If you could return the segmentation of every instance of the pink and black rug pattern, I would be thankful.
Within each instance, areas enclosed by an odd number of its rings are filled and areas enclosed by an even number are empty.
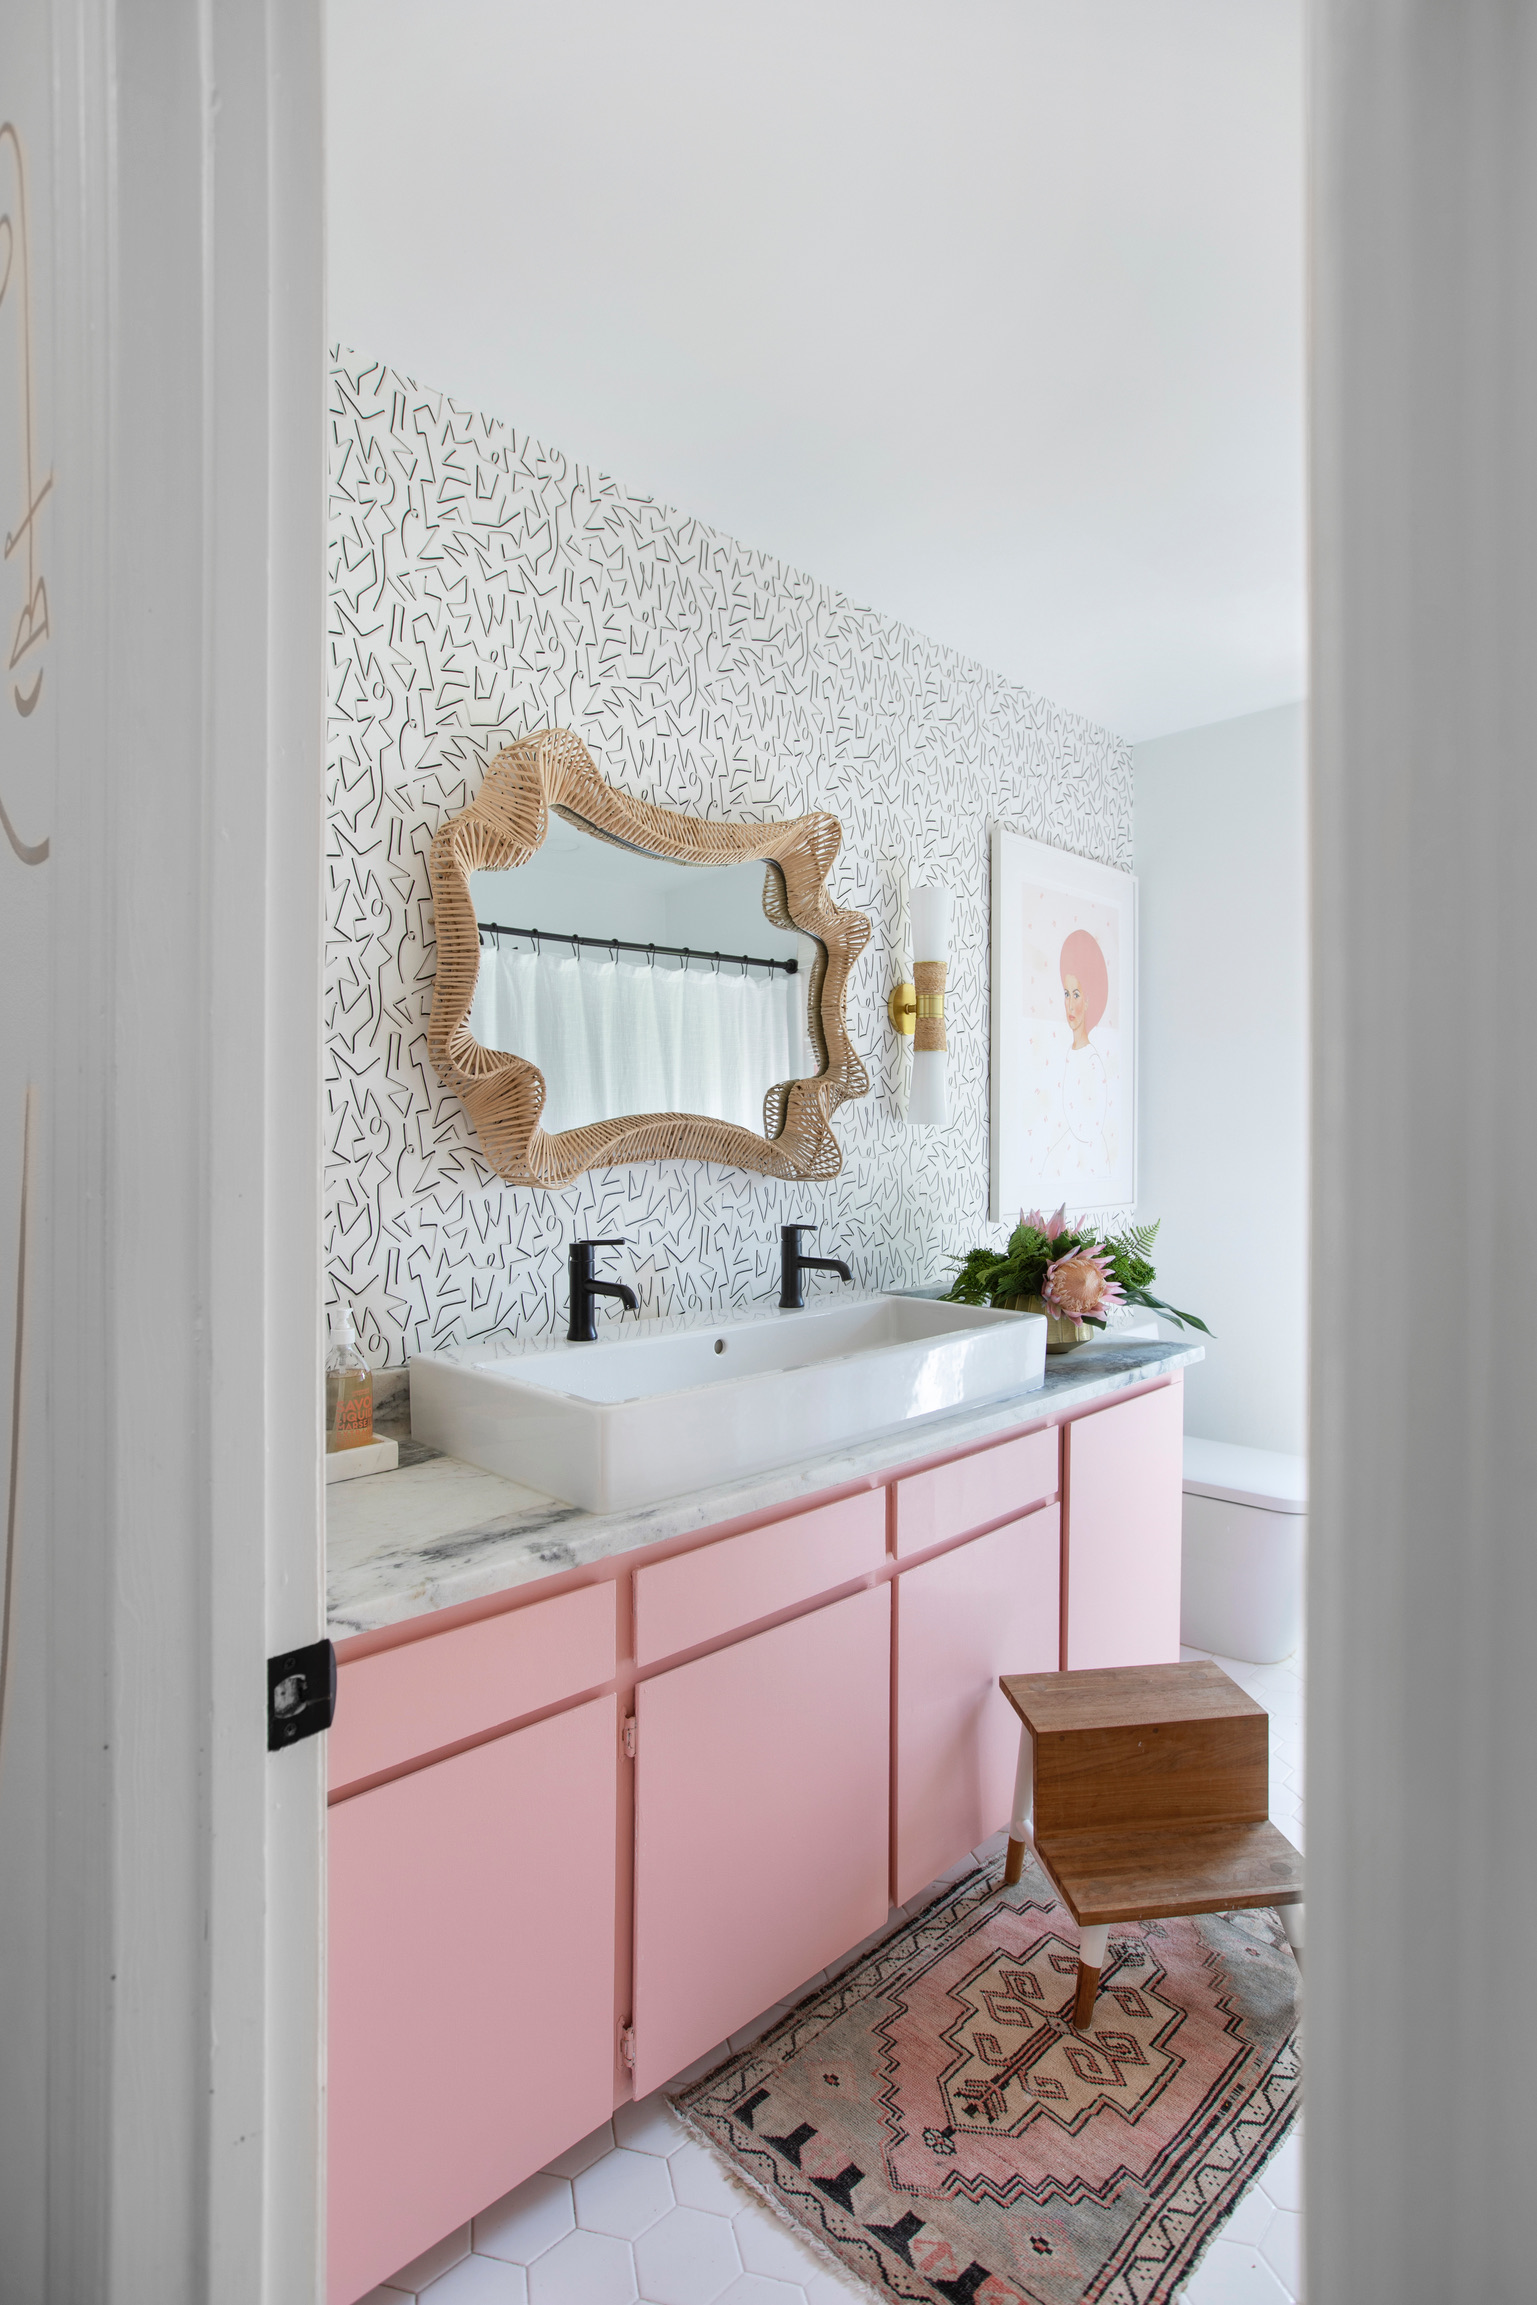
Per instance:
[[[909,2305],[1160,2305],[1177,2297],[1205,2247],[1288,2132],[1298,2109],[1297,1968],[1273,1915],[1263,1911],[1113,1927],[1094,2022],[1081,2034],[1071,2024],[1078,1932],[1037,1869],[1006,1891],[999,1866],[971,1874],[754,2045],[674,2099],[682,2118],[787,2219],[850,2272]]]

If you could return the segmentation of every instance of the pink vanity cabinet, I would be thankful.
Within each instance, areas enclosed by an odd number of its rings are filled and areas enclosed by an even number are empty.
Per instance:
[[[641,1667],[715,1639],[728,1644],[656,1672],[635,1691],[634,2087],[639,2095],[667,2079],[878,1927],[887,1913],[891,1627],[884,1492],[874,1489],[641,1569],[635,1574],[636,1654]],[[784,1620],[742,1638],[742,1626],[766,1617]]]
[[[893,1901],[903,1903],[997,1830],[1010,1814],[1018,1738],[996,1686],[1002,1672],[1055,1669],[1060,1642],[1059,1430],[1049,1426],[897,1478],[892,1489],[895,1629],[892,1773]],[[1015,1668],[1004,1660],[1028,1655],[1035,1663]]]
[[[1063,1669],[1072,1670],[1179,1660],[1182,1517],[1182,1378],[1070,1421],[1063,1429],[1064,1550]]]
[[[1177,1375],[1055,1422],[916,1461],[832,1495],[667,1540],[470,1606],[344,1642],[330,1753],[329,2305],[347,2305],[596,2127],[621,2099],[662,2083],[878,1929],[888,1914],[1008,1821],[1018,1729],[996,1686],[1001,1673],[1178,1657],[1182,1389]]]
[[[502,1729],[505,1719],[615,1676],[615,1592],[598,1585],[341,1664],[329,1824],[328,2293],[332,2305],[348,2305],[559,2151],[607,2118],[612,2109],[617,1707],[612,1689],[522,1727]]]
[[[1059,1653],[1060,1514],[1052,1504],[906,1571],[896,1579],[896,1695],[893,1726],[893,1901],[902,1904],[1008,1822],[1020,1739],[1007,1707],[995,1702],[1002,1673],[1055,1670]]]
[[[658,2086],[879,1927],[887,1912],[891,1588],[880,1583],[643,1683],[637,1694],[634,2030],[636,2094]]]

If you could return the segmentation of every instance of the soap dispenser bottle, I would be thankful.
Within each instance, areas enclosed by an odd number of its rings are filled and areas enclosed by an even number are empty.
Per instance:
[[[329,1337],[326,1364],[326,1452],[373,1444],[373,1375],[358,1343],[351,1308],[333,1308],[329,1318]]]

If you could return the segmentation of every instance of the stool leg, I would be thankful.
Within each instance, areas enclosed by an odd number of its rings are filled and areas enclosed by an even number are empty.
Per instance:
[[[1079,1963],[1073,2013],[1073,2024],[1077,2030],[1086,2030],[1092,2018],[1100,1977],[1108,1946],[1108,1924],[1080,1928]]]
[[[1300,1971],[1302,1967],[1305,1905],[1302,1901],[1277,1908],[1282,1926]]]
[[[1032,1836],[1033,1810],[1033,1739],[1029,1728],[1022,1725],[1003,1885],[1015,1885],[1021,1880],[1025,1853]]]

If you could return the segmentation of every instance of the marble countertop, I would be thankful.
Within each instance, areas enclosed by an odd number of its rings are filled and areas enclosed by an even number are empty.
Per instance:
[[[378,1428],[405,1440],[399,1470],[334,1485],[327,1493],[327,1625],[335,1641],[480,1599],[670,1538],[879,1477],[921,1458],[959,1449],[1031,1423],[1056,1420],[1098,1400],[1199,1362],[1204,1350],[1197,1343],[1106,1340],[1048,1362],[1044,1384],[1025,1393],[871,1437],[814,1458],[627,1511],[591,1513],[456,1459],[430,1453],[381,1415]]]

